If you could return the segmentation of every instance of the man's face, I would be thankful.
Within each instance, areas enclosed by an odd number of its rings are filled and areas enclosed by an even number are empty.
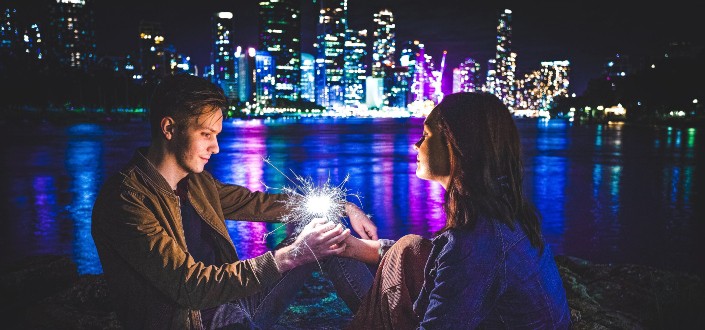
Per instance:
[[[180,128],[175,134],[175,149],[176,159],[179,166],[186,174],[191,173],[199,173],[203,171],[205,165],[213,154],[217,154],[219,151],[217,136],[222,130],[223,117],[222,112],[217,110],[205,113],[190,119],[186,127]]]

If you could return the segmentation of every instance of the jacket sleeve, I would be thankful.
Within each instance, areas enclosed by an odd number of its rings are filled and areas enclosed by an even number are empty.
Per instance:
[[[242,186],[231,184],[225,184],[214,178],[213,179],[219,196],[223,214],[226,219],[277,222],[283,214],[288,211],[285,201],[290,197],[285,194],[275,194],[256,191],[252,191]]]
[[[489,244],[470,244],[456,239],[451,235],[447,243],[443,248],[435,261],[435,266],[430,271],[435,273],[434,283],[430,292],[428,306],[424,313],[419,329],[472,329],[477,328],[480,322],[484,319],[499,296],[501,288],[498,276],[498,271],[501,258],[497,254],[498,250]]]
[[[101,198],[94,208],[92,228],[94,240],[102,258],[110,258],[111,262],[103,263],[107,273],[116,274],[128,274],[119,270],[128,267],[135,271],[166,297],[181,306],[192,309],[201,309],[210,307],[253,294],[264,287],[272,285],[281,277],[271,252],[255,258],[219,265],[206,266],[200,262],[196,262],[186,251],[171,232],[183,229],[172,224],[165,223],[164,216],[160,216],[160,212],[174,212],[154,206],[155,202],[135,191],[125,190],[121,192],[109,192]],[[131,288],[118,288],[126,290]]]

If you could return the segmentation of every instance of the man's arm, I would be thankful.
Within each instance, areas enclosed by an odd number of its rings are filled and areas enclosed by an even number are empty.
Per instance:
[[[126,191],[121,193],[115,192],[107,192],[99,197],[95,206],[92,223],[92,234],[105,269],[116,269],[110,276],[124,276],[136,272],[169,299],[180,305],[195,309],[199,309],[243,297],[264,287],[275,283],[281,276],[277,269],[275,258],[271,252],[258,257],[221,265],[207,266],[200,262],[196,262],[185,250],[182,242],[177,241],[170,233],[178,228],[155,216],[154,211],[147,206],[157,204],[139,193]]]

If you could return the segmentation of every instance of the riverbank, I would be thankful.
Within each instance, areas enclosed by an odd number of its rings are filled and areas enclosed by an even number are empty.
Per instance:
[[[622,264],[594,264],[588,261],[568,256],[557,256],[556,260],[568,297],[574,329],[705,329],[705,291],[702,279],[692,274],[668,271],[642,265]],[[108,301],[108,290],[102,275],[78,275],[75,264],[67,257],[47,255],[28,258],[11,266],[0,272],[0,299],[3,305],[4,320],[10,320],[8,329],[122,329]],[[294,303],[278,322],[278,329],[342,329],[352,316],[343,302],[338,298],[332,285],[328,280],[316,273],[297,296]]]

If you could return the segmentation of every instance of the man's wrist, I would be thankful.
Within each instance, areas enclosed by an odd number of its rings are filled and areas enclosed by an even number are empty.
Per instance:
[[[291,257],[293,248],[290,246],[285,246],[273,251],[275,263],[280,273],[283,273],[296,267],[295,261]]]

